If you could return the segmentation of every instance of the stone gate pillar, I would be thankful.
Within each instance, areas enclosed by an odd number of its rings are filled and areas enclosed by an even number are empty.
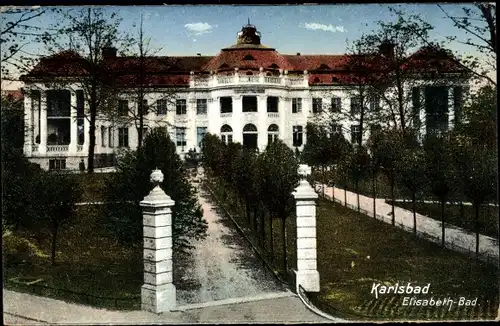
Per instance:
[[[141,309],[157,313],[165,312],[175,307],[176,303],[176,289],[173,283],[172,242],[172,213],[170,208],[174,206],[174,202],[159,186],[163,180],[163,175],[161,171],[157,169],[151,173],[150,180],[155,187],[140,203],[143,213],[144,260],[144,284],[141,289]]]
[[[319,274],[317,270],[316,233],[316,205],[315,200],[319,197],[305,178],[311,174],[311,168],[307,165],[299,165],[298,172],[301,179],[299,184],[293,194],[296,201],[297,229],[297,262],[296,281],[297,285],[301,285],[307,292],[320,292]]]

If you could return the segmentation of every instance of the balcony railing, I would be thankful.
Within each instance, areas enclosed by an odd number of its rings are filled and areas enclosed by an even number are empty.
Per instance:
[[[32,151],[34,152],[38,152],[39,146],[38,144],[32,144]]]
[[[232,112],[227,112],[229,113],[221,113],[221,118],[230,118],[232,116]]]
[[[234,76],[218,76],[209,78],[195,79],[191,81],[191,87],[212,87],[220,85],[257,84],[263,84],[280,85],[292,87],[308,87],[308,82],[302,77],[292,77],[284,76],[280,77],[268,76],[248,76],[244,75],[237,78]]]
[[[69,148],[69,145],[47,145],[47,152],[67,152]]]
[[[279,118],[279,113],[277,112],[268,112],[268,117],[271,118]]]
[[[83,151],[83,145],[77,145],[77,152],[79,152]]]

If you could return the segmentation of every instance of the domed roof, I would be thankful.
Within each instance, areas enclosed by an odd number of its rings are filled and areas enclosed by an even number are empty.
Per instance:
[[[224,51],[228,51],[240,49],[252,49],[271,50],[275,49],[268,47],[261,44],[261,34],[257,30],[255,26],[251,24],[248,19],[248,23],[242,27],[241,31],[237,35],[237,43],[227,48],[221,49]]]

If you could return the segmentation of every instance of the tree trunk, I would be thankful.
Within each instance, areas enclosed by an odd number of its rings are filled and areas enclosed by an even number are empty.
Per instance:
[[[464,209],[462,200],[461,199],[459,203],[460,217],[461,221],[464,221]]]
[[[479,257],[479,213],[480,205],[478,204],[475,205],[475,216],[474,227],[476,234],[476,257]]]
[[[245,206],[247,222],[248,222],[249,226],[251,226],[251,222],[250,207],[250,202],[247,196],[245,196]]]
[[[373,173],[372,181],[372,185],[373,201],[373,216],[376,220],[376,173]]]
[[[390,181],[391,195],[391,199],[392,203],[391,207],[392,217],[392,225],[395,225],[395,202],[394,185],[394,181],[392,177]]]
[[[360,200],[359,195],[360,197],[359,192],[359,181],[357,177],[356,178],[355,185],[356,189],[357,199],[357,209],[359,213],[360,210]]]
[[[335,183],[332,183],[332,201],[335,201]]]
[[[441,200],[441,212],[442,230],[442,242],[441,240],[442,247],[445,247],[445,220],[444,211],[445,201],[443,200]]]
[[[273,219],[271,214],[269,214],[269,227],[270,235],[269,237],[270,241],[270,245],[271,261],[274,261],[274,244],[273,227]]]
[[[344,186],[344,197],[345,203],[344,201],[344,206],[347,206],[347,181],[346,184]]]
[[[53,223],[52,226],[52,235],[51,254],[51,261],[52,265],[55,265],[56,251],[57,237],[59,225],[57,223]]]
[[[283,243],[282,250],[283,258],[284,274],[286,277],[287,273],[287,252],[286,233],[286,218],[281,218],[282,230],[282,237]]]
[[[413,216],[414,228],[413,226],[414,235],[418,234],[417,233],[417,229],[416,212],[416,196],[415,192],[412,192],[412,202]]]
[[[263,250],[264,248],[265,250],[265,219],[263,214],[262,213],[262,208],[259,208],[257,211],[259,216],[260,230],[260,238]]]

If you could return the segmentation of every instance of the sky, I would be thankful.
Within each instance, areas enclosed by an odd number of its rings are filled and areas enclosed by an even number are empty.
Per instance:
[[[298,52],[305,54],[338,54],[345,53],[348,43],[375,29],[377,21],[391,21],[396,18],[389,10],[389,6],[395,6],[409,13],[417,13],[436,29],[430,35],[440,40],[445,35],[464,36],[439,9],[436,4],[331,4],[325,5],[242,6],[238,5],[130,6],[108,6],[106,10],[116,12],[123,20],[119,28],[130,33],[137,33],[137,28],[133,25],[138,23],[142,12],[144,19],[144,33],[151,38],[153,48],[162,50],[157,54],[164,55],[215,55],[223,48],[236,43],[236,35],[249,20],[260,31],[262,44],[272,47],[282,54],[294,54]],[[49,26],[57,18],[52,15],[44,15],[36,22],[40,27]],[[461,7],[471,4],[442,4],[451,13],[462,13]],[[456,43],[450,45],[451,49],[463,52],[471,52],[469,48]],[[40,48],[35,44],[30,44],[29,52],[37,52]]]

